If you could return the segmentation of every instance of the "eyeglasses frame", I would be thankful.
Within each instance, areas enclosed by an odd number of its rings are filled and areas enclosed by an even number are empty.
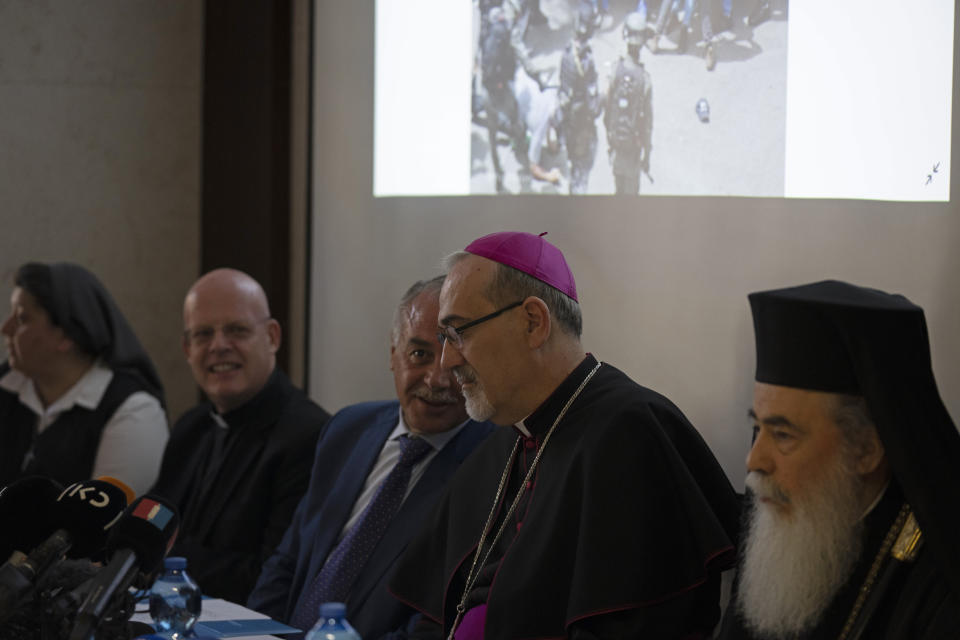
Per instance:
[[[519,300],[496,311],[466,323],[459,327],[454,327],[450,325],[445,326],[443,331],[438,332],[437,337],[441,346],[449,340],[459,349],[462,345],[462,334],[466,330],[493,319],[510,310],[523,304],[525,300]],[[455,338],[446,332],[452,330],[456,336]]]

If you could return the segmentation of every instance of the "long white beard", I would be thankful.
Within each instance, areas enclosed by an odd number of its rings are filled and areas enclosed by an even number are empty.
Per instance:
[[[754,472],[748,474],[747,485],[755,494],[740,574],[738,604],[741,615],[753,632],[778,638],[791,638],[813,627],[851,574],[862,550],[861,485],[858,477],[839,464],[831,464],[819,486],[806,491],[804,496],[790,496],[794,511],[787,517],[773,505],[760,502],[756,498],[773,495],[780,491],[768,477]]]
[[[490,419],[495,414],[495,409],[488,399],[482,385],[477,378],[476,373],[469,365],[462,365],[453,369],[454,376],[461,385],[466,382],[473,383],[469,389],[461,389],[465,400],[465,409],[469,417],[475,421],[482,422]]]

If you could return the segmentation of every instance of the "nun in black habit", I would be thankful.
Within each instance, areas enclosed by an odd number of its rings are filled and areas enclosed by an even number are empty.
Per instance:
[[[163,388],[153,364],[108,291],[93,274],[77,264],[24,263],[16,272],[10,313],[2,328],[8,358],[0,367],[0,487],[26,475],[45,475],[65,484],[106,475],[117,477],[139,493],[149,488],[155,479],[168,433],[163,403]]]
[[[773,576],[769,588],[751,593],[749,564],[757,517],[747,527],[734,599],[725,617],[720,637],[729,640],[770,638],[855,640],[936,639],[960,637],[960,528],[960,437],[940,398],[932,369],[928,335],[923,310],[902,296],[834,281],[750,294],[756,336],[758,388],[794,394],[812,392],[824,401],[841,395],[861,402],[885,456],[886,482],[864,512],[853,511],[848,536],[854,540],[848,566],[831,590],[822,592],[826,602],[792,625],[781,624],[775,615],[759,615],[781,585],[797,582],[801,569],[791,576],[770,566],[789,551],[781,545],[761,572]],[[764,415],[757,415],[758,428],[763,429]],[[821,492],[814,500],[824,502],[829,499]],[[750,450],[754,456],[763,432]],[[755,503],[748,514],[763,507]],[[785,608],[791,608],[789,598],[784,598]]]

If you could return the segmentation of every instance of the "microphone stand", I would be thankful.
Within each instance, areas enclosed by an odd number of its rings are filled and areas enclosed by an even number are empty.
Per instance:
[[[100,623],[115,605],[115,597],[124,595],[137,573],[132,570],[137,560],[136,556],[132,553],[122,555],[118,554],[120,562],[114,566],[113,562],[102,570],[95,580],[93,587],[82,605],[74,624],[69,640],[93,640],[94,633]]]

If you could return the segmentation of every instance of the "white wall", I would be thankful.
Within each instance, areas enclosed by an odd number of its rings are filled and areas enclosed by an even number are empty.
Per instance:
[[[387,365],[387,330],[396,300],[412,281],[438,272],[440,259],[480,235],[499,230],[549,231],[548,239],[563,250],[576,277],[584,315],[584,345],[589,351],[674,400],[700,429],[737,487],[741,487],[749,434],[746,412],[751,402],[754,354],[747,292],[834,277],[903,294],[926,309],[939,388],[953,417],[960,417],[960,211],[957,202],[915,204],[866,201],[648,197],[500,197],[372,199],[373,48],[374,2],[317,2],[316,6],[313,188],[314,192],[310,394],[330,411],[361,400],[391,397],[394,393]],[[409,96],[429,110],[429,94]],[[958,105],[955,68],[953,104]],[[952,185],[958,185],[957,172],[951,171]]]
[[[0,297],[8,298],[15,267],[28,260],[79,262],[97,274],[111,291],[151,355],[166,386],[169,412],[173,417],[195,401],[195,388],[179,347],[182,297],[199,269],[200,136],[203,3],[190,0],[57,0],[35,1],[0,2],[0,221]],[[6,315],[9,306],[4,300],[0,307]]]

